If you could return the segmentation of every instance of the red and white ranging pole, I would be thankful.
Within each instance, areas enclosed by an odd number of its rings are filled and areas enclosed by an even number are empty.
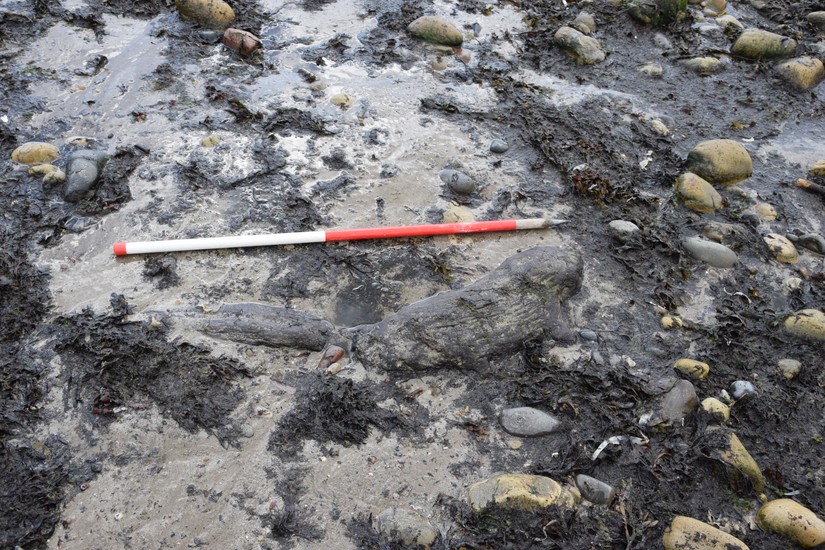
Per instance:
[[[116,242],[113,247],[116,256],[230,248],[253,247],[296,244],[319,243],[340,241],[441,235],[540,229],[564,223],[564,220],[538,219],[507,220],[398,226],[268,234],[170,240],[130,242]]]

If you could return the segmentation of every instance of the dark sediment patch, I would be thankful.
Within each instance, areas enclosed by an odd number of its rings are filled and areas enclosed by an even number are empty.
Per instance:
[[[368,382],[358,382],[337,377],[326,377],[320,374],[313,377],[305,377],[295,396],[296,405],[281,421],[270,437],[269,448],[288,456],[297,454],[304,440],[311,439],[323,444],[332,443],[348,446],[361,444],[366,441],[372,428],[385,432],[406,428],[422,419],[404,417],[397,412],[379,407],[378,402],[386,391],[378,385]]]
[[[205,348],[187,344],[175,345],[167,340],[164,325],[124,320],[128,308],[121,296],[113,296],[114,315],[99,315],[89,310],[79,314],[62,316],[55,321],[50,330],[55,341],[55,350],[61,357],[64,367],[64,378],[68,387],[66,406],[86,409],[88,414],[111,420],[115,418],[109,407],[100,405],[110,402],[123,403],[149,398],[156,403],[164,415],[173,419],[183,428],[192,432],[202,429],[215,436],[224,444],[238,445],[239,428],[231,424],[228,417],[243,397],[243,392],[233,381],[248,374],[247,370],[235,360],[212,357]]]

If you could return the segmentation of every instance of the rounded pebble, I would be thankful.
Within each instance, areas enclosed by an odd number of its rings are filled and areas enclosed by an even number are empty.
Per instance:
[[[450,169],[446,169],[439,172],[439,177],[443,182],[447,184],[452,192],[462,195],[467,195],[472,193],[476,190],[476,185],[472,178],[463,173],[462,172]]]
[[[512,435],[529,437],[550,434],[557,431],[561,428],[562,424],[559,420],[543,411],[530,407],[518,407],[503,410],[500,416],[500,421],[503,428]]]
[[[436,541],[437,533],[428,521],[416,514],[396,508],[390,508],[381,512],[376,518],[376,528],[385,537],[403,545],[428,548]]]
[[[676,516],[671,523],[665,530],[662,541],[665,550],[749,550],[747,545],[735,537],[701,521],[684,516]]]
[[[756,519],[757,523],[762,529],[784,535],[792,539],[802,547],[807,549],[817,547],[825,542],[825,522],[809,509],[802,505],[790,499],[777,499],[763,505],[757,514]]]
[[[13,162],[24,164],[45,163],[51,163],[59,157],[59,150],[53,145],[41,142],[28,142],[14,149],[11,156]]]
[[[497,154],[502,154],[509,150],[509,146],[507,142],[501,139],[494,139],[490,142],[489,149],[490,151]]]
[[[579,335],[585,340],[590,341],[596,341],[598,337],[597,332],[587,329],[583,329],[579,331]]]
[[[587,500],[596,504],[610,505],[615,497],[615,489],[608,484],[587,475],[580,474],[575,477],[575,483],[581,494]]]
[[[708,264],[714,267],[723,268],[730,268],[734,266],[738,260],[737,254],[729,248],[716,242],[705,240],[699,237],[689,237],[682,242],[685,249],[691,256]]]
[[[623,241],[633,237],[635,235],[640,231],[639,227],[635,224],[631,222],[623,220],[613,220],[608,225],[610,231],[613,237]]]

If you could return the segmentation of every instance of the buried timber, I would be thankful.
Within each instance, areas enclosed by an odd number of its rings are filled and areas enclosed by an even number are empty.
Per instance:
[[[814,2],[638,2],[428,3],[398,0],[278,2],[182,2],[182,12],[163,2],[20,2],[0,5],[2,199],[0,433],[2,547],[211,547],[656,548],[715,536],[735,547],[780,548],[810,546],[825,515],[823,431],[823,236],[821,98],[822,16]],[[114,259],[111,242],[535,217],[564,218],[567,224],[531,234],[462,236]],[[813,527],[802,534],[775,517],[789,505]],[[721,146],[737,150],[726,167],[712,153]]]

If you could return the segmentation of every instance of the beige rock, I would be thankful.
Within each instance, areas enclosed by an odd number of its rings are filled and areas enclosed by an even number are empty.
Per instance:
[[[376,528],[386,538],[398,542],[406,547],[425,548],[430,548],[437,538],[437,533],[427,520],[412,512],[395,508],[388,508],[376,516]]]
[[[666,315],[661,318],[661,325],[663,329],[668,330],[675,329],[683,327],[683,322],[681,318],[677,316]]]
[[[709,364],[695,360],[683,358],[676,361],[673,368],[677,371],[696,380],[701,380],[706,378],[710,370]]]
[[[777,217],[777,213],[775,208],[771,204],[767,203],[759,203],[754,206],[754,210],[757,215],[763,221],[774,221]]]
[[[734,485],[739,485],[742,480],[747,480],[757,493],[763,493],[765,485],[763,475],[759,467],[734,432],[714,427],[707,430],[708,443],[713,449],[712,455],[727,466],[726,471],[729,481]]]
[[[702,56],[704,57],[699,57],[681,60],[679,63],[684,67],[702,76],[706,76],[720,72],[723,68],[723,62],[718,58],[710,56]]]
[[[28,172],[29,175],[38,176],[44,176],[59,169],[51,164],[36,164],[29,167]]]
[[[525,474],[498,474],[486,480],[473,484],[469,489],[468,498],[471,506],[475,512],[480,512],[491,506],[509,509],[532,510],[549,507],[572,508],[576,503],[575,495],[548,477]]]
[[[821,30],[825,30],[825,11],[816,11],[808,14],[807,19],[810,23]]]
[[[802,366],[800,361],[793,359],[788,358],[779,360],[777,365],[780,372],[786,380],[792,380],[800,373]]]
[[[213,147],[219,143],[220,143],[220,139],[219,137],[214,135],[212,135],[205,137],[202,141],[202,146],[207,147]]]
[[[797,263],[799,259],[799,254],[793,243],[785,237],[781,235],[773,233],[769,233],[762,238],[776,258],[779,261],[792,264]]]
[[[330,100],[332,104],[337,106],[343,109],[347,109],[354,104],[354,99],[350,96],[344,93],[336,93],[331,96]]]
[[[825,522],[809,509],[790,499],[777,499],[764,504],[757,513],[756,520],[759,526],[764,530],[782,534],[792,539],[803,548],[814,548],[821,544],[825,543]]]
[[[451,23],[439,17],[433,16],[422,16],[417,19],[408,25],[407,29],[410,34],[416,37],[431,43],[449,46],[460,46],[463,41],[463,36],[460,30]]]
[[[572,27],[585,34],[590,34],[596,30],[596,21],[592,14],[585,12],[580,12],[571,24]]]
[[[789,57],[793,55],[796,51],[797,43],[794,39],[760,29],[746,29],[739,37],[733,45],[731,49],[732,54],[750,59]]]
[[[48,185],[62,183],[66,181],[66,174],[63,170],[57,169],[46,174],[43,178],[43,182]]]
[[[675,188],[677,195],[683,199],[685,206],[699,212],[712,213],[723,207],[723,201],[721,196],[708,181],[693,173],[688,172],[678,177],[675,184]]]
[[[730,409],[726,404],[715,398],[710,397],[703,400],[701,404],[702,409],[711,415],[718,418],[723,422],[727,422],[730,417]]]
[[[745,148],[739,143],[733,140],[725,139],[716,139],[698,143],[687,156],[687,169],[711,183],[726,184],[733,184],[746,179],[751,176],[753,168],[751,157]]]
[[[575,29],[570,27],[562,27],[554,33],[553,42],[569,54],[575,58],[577,64],[582,65],[590,65],[604,61],[606,57],[606,54],[598,41],[594,38],[590,37]]]
[[[676,516],[666,529],[663,536],[663,545],[666,550],[749,550],[748,546],[735,537],[701,521],[684,516]]]
[[[792,335],[814,340],[825,340],[825,313],[819,310],[811,309],[804,309],[799,311],[785,320],[784,325],[787,331]]]
[[[663,76],[664,71],[662,65],[657,63],[648,63],[638,68],[638,71],[650,77],[655,78],[659,78]]]
[[[775,66],[776,73],[783,79],[797,88],[803,90],[809,90],[814,88],[825,79],[825,65],[817,58],[807,56],[791,59]]]
[[[194,19],[198,24],[215,29],[224,29],[230,26],[235,18],[234,10],[225,2],[221,0],[175,0],[175,4],[182,18],[187,19]]]
[[[727,14],[716,18],[716,24],[724,29],[733,28],[741,30],[744,29],[744,25],[737,19],[731,15]]]
[[[24,164],[47,163],[54,162],[59,156],[59,150],[53,145],[41,142],[28,142],[15,149],[12,153],[11,157],[13,162]]]
[[[815,163],[809,170],[808,174],[811,176],[825,176],[825,160],[820,160]]]
[[[475,221],[474,220],[473,214],[465,207],[453,204],[444,212],[443,219],[444,223],[458,223]]]

